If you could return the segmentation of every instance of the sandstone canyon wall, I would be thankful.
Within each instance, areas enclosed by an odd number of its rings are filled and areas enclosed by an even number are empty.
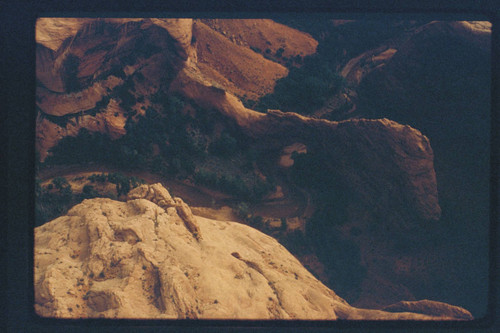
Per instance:
[[[360,85],[361,98],[379,97],[385,88],[395,93],[386,99],[393,112],[377,114],[381,119],[353,119],[337,122],[273,110],[261,114],[244,106],[241,100],[260,97],[272,91],[276,81],[289,73],[286,66],[254,50],[268,46],[273,54],[282,46],[287,57],[313,54],[318,43],[308,35],[268,20],[253,31],[255,21],[171,19],[140,19],[62,20],[39,21],[37,37],[37,147],[42,161],[63,137],[77,135],[80,129],[103,133],[114,139],[125,134],[127,121],[134,121],[155,105],[154,99],[160,92],[169,95],[179,94],[191,103],[219,115],[226,126],[242,133],[249,142],[263,148],[269,161],[277,165],[283,148],[298,143],[316,156],[326,177],[345,200],[345,225],[336,230],[347,236],[354,227],[363,230],[363,235],[349,238],[361,249],[361,260],[368,272],[361,289],[366,306],[379,308],[402,299],[415,300],[414,294],[405,286],[432,281],[435,267],[421,264],[422,257],[434,258],[434,249],[419,250],[403,256],[393,249],[394,240],[418,242],[422,234],[440,225],[441,210],[434,164],[434,141],[427,133],[385,118],[408,110],[404,107],[398,110],[398,90],[390,85],[394,77],[401,79],[403,63],[419,57],[413,41],[398,49],[377,49],[374,55],[383,66],[360,73],[357,66],[362,59],[354,60],[344,73],[348,80]],[[193,217],[180,201],[165,200],[161,202],[145,194],[125,203],[104,200],[86,201],[64,216],[37,229],[39,247],[51,249],[36,252],[41,261],[37,277],[37,312],[44,316],[82,316],[180,318],[288,318],[397,319],[422,318],[411,314],[396,318],[386,312],[365,312],[351,307],[309,274],[276,243],[252,229],[235,224]],[[57,255],[56,246],[44,233],[68,233],[60,228],[72,228],[69,234],[80,235],[78,240],[60,239],[61,244],[83,244],[76,257],[66,262]],[[178,238],[170,241],[164,234],[160,261],[144,249],[158,249],[159,224]],[[202,279],[241,282],[242,292],[228,282],[219,286],[207,281],[203,296],[195,288]],[[282,259],[267,258],[253,240],[270,246]],[[390,307],[425,313],[426,303],[406,304]],[[422,36],[434,36],[436,24],[421,30]],[[283,293],[284,288],[302,290],[288,298]],[[227,248],[216,239],[230,239],[235,249]],[[74,288],[77,292],[60,302],[61,295]],[[459,25],[464,37],[471,36],[467,25]],[[225,268],[211,276],[207,272],[220,265]],[[140,306],[147,310],[140,315],[130,310]],[[297,280],[290,272],[307,277],[307,281]],[[136,296],[134,301],[126,300],[129,289]],[[106,236],[102,242],[89,227]],[[236,300],[242,304],[240,308],[228,307]],[[133,226],[123,232],[123,220]],[[176,255],[186,258],[187,263],[177,262]],[[153,229],[135,225],[143,221]],[[438,33],[455,31],[440,27]],[[97,216],[86,217],[93,208]],[[453,317],[457,311],[441,312]],[[253,294],[257,286],[264,294]],[[440,307],[432,302],[430,308],[436,310]],[[102,251],[109,257],[99,259]],[[215,259],[217,253],[223,253],[221,259]],[[244,250],[249,244],[256,249]],[[53,266],[47,263],[57,257]],[[59,279],[66,282],[57,287]],[[384,110],[383,102],[377,109]]]

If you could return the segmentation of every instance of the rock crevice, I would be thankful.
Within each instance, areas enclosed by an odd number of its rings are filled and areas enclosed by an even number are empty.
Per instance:
[[[146,199],[156,204],[165,210],[171,207],[175,207],[177,213],[182,220],[187,229],[193,236],[197,240],[201,240],[202,238],[201,232],[196,220],[189,206],[179,197],[172,198],[166,189],[161,186],[162,185],[158,183],[151,185],[143,185],[134,189],[128,193],[128,200],[139,199]]]

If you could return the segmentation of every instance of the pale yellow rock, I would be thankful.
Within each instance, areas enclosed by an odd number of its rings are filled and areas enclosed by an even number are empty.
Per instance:
[[[230,319],[452,319],[412,313],[395,313],[354,308],[319,281],[303,267],[299,261],[274,239],[248,226],[233,222],[212,220],[192,215],[204,239],[195,240],[174,206],[165,208],[143,198],[120,202],[109,199],[98,198],[84,201],[70,210],[67,214],[35,229],[34,259],[35,311],[43,317],[72,318],[104,317],[109,318],[195,318]],[[169,192],[157,185],[140,187],[132,196],[161,197],[164,203],[170,200]],[[153,192],[161,195],[150,196]]]

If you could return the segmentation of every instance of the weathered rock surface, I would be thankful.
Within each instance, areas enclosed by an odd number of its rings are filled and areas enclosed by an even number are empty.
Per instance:
[[[377,310],[358,309],[351,306],[315,278],[282,246],[275,240],[250,227],[233,222],[218,221],[192,216],[204,237],[197,242],[174,205],[176,201],[159,185],[142,185],[130,197],[143,197],[124,202],[102,199],[86,200],[71,209],[67,214],[35,229],[35,267],[34,271],[35,309],[39,316],[65,318],[105,317],[110,318],[203,318],[248,319],[406,319],[416,320],[437,319],[463,319],[462,312],[458,311],[459,317],[453,317],[457,312],[441,310],[436,314],[426,315],[408,312],[396,313]]]
[[[39,27],[37,51],[37,108],[40,115],[37,122],[37,149],[42,160],[47,156],[47,152],[63,137],[76,135],[79,129],[84,128],[92,132],[108,133],[115,138],[125,133],[124,127],[125,121],[116,121],[117,114],[116,106],[122,103],[125,90],[134,100],[140,96],[147,98],[146,104],[151,95],[157,92],[161,83],[169,81],[165,77],[174,77],[189,57],[185,39],[190,39],[192,20],[155,21],[139,19],[98,19],[72,22],[74,21],[56,20],[52,27],[47,20],[38,21]],[[118,114],[140,112],[144,104],[135,102],[125,110],[119,110]],[[44,121],[54,123],[64,122],[57,131],[48,130],[51,126],[39,124]],[[56,31],[63,31],[64,42],[58,43]],[[50,48],[57,46],[56,51]]]
[[[90,20],[83,18],[52,18],[42,17],[37,19],[36,26],[36,41],[55,52],[67,38],[74,36],[81,26]]]
[[[332,176],[336,174],[358,195],[360,200],[375,209],[383,208],[386,216],[402,226],[406,222],[411,224],[416,220],[430,221],[439,219],[441,211],[439,207],[436,180],[433,164],[433,152],[428,139],[417,130],[406,125],[402,125],[387,119],[357,119],[338,122],[308,118],[296,114],[270,110],[265,116],[245,128],[249,135],[268,141],[268,146],[277,145],[284,146],[299,142],[305,144],[309,151],[321,152],[331,164],[323,166],[331,172]]]
[[[393,312],[411,312],[418,313],[435,315],[439,314],[444,316],[448,316],[468,320],[474,319],[470,312],[460,307],[450,305],[445,303],[428,300],[422,300],[420,301],[402,301],[383,308],[384,311]]]
[[[63,137],[76,135],[80,128],[106,133],[106,131],[79,120],[83,117],[94,117],[105,109],[109,99],[116,99],[121,102],[124,91],[128,91],[134,98],[143,97],[145,101],[127,107],[125,111],[141,113],[141,109],[150,106],[150,97],[162,86],[168,87],[173,78],[190,86],[199,84],[227,91],[232,104],[241,103],[234,95],[254,99],[272,91],[276,80],[288,74],[288,70],[280,64],[267,59],[251,50],[250,46],[238,45],[231,39],[198,20],[188,19],[60,19],[42,18],[37,21],[37,107],[41,115],[71,118],[78,124],[76,131],[62,128],[54,138],[53,131],[45,131],[48,126],[38,126],[37,145],[42,161],[47,156],[47,152]],[[309,36],[291,28],[286,28],[285,53],[306,55],[314,52],[317,42]],[[253,36],[253,41],[268,42],[276,43],[277,29],[283,26],[271,21],[265,21],[260,36]],[[244,26],[238,28],[238,19],[229,23],[234,32],[256,22],[239,21]],[[125,131],[123,126],[113,134]],[[186,76],[185,70],[195,74]],[[46,118],[39,117],[40,121]]]
[[[259,49],[263,53],[274,55],[281,48],[283,48],[282,56],[290,58],[298,55],[303,57],[315,53],[318,42],[308,34],[297,30],[269,19],[202,19],[201,21],[208,26],[226,37],[232,42],[236,44]]]
[[[183,221],[189,232],[198,240],[202,238],[198,224],[189,206],[180,198],[172,198],[166,189],[160,184],[156,184],[149,186],[141,186],[129,192],[128,197],[129,200],[138,199],[146,199],[156,204],[166,210],[171,207],[175,207],[178,215]]]
[[[276,80],[285,76],[288,74],[288,69],[281,65],[265,58],[261,55],[253,51],[248,47],[237,45],[233,43],[223,35],[213,30],[202,22],[196,21],[193,26],[193,34],[196,38],[196,46],[197,61],[196,65],[203,74],[204,80],[218,85],[230,93],[240,96],[246,96],[251,99],[257,99],[262,96],[273,91],[274,85]]]

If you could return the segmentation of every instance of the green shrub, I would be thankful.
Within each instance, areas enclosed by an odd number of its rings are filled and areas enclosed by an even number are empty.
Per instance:
[[[82,197],[87,199],[92,198],[98,197],[99,195],[99,194],[94,188],[94,186],[88,184],[84,186],[82,190]]]
[[[113,173],[108,175],[108,181],[116,185],[116,189],[117,193],[118,196],[125,195],[129,192],[131,188],[130,179],[121,173]]]
[[[92,175],[87,177],[88,180],[92,182],[92,183],[97,182],[103,183],[107,181],[107,175],[105,174],[92,174]]]
[[[241,202],[237,204],[236,209],[237,216],[245,220],[248,219],[251,214],[251,212],[248,203],[244,202]]]
[[[197,184],[204,185],[211,187],[216,187],[218,184],[218,178],[216,173],[210,172],[205,169],[201,168],[194,175],[194,179]]]
[[[47,192],[41,185],[41,181],[37,180],[35,184],[35,226],[41,225],[67,212],[69,208],[75,204],[71,187],[65,178],[57,176],[47,188],[56,188],[58,192]]]
[[[319,108],[331,97],[338,93],[345,85],[344,79],[334,70],[327,57],[319,55],[314,55],[304,58],[300,58],[287,59],[290,70],[288,76],[277,80],[273,93],[264,96],[254,105],[254,109],[264,112],[268,109],[279,109],[283,111],[290,111],[304,114],[308,114]],[[291,66],[294,61],[304,64],[299,68]],[[276,56],[281,54],[278,49]]]
[[[256,216],[252,216],[249,220],[248,218],[248,223],[253,227],[257,229],[263,229],[265,225],[262,217],[257,215]]]
[[[282,231],[286,231],[287,229],[287,223],[286,218],[282,217],[283,218],[280,218],[281,223],[280,230]]]
[[[61,177],[57,177],[52,180],[52,183],[56,189],[61,190],[66,187],[70,186],[70,185],[66,179],[67,178]]]
[[[238,148],[237,140],[227,132],[223,132],[219,138],[210,145],[209,150],[212,154],[222,157],[229,157],[233,155],[237,152]]]
[[[172,175],[174,175],[178,173],[182,170],[182,166],[181,161],[179,158],[175,157],[173,158],[172,158],[168,166],[168,173]]]
[[[256,47],[250,46],[250,49],[255,52],[261,54],[262,52],[262,50],[260,48]]]

